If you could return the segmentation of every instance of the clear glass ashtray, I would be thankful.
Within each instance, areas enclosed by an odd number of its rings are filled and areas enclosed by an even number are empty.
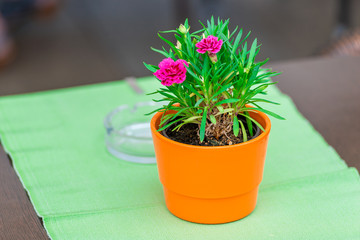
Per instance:
[[[162,106],[158,103],[152,102],[142,102],[134,105],[121,105],[108,114],[105,119],[104,123],[106,130],[106,135],[105,140],[107,149],[111,154],[120,159],[132,162],[147,164],[156,163],[156,161],[152,139],[150,128],[151,115],[144,115]]]

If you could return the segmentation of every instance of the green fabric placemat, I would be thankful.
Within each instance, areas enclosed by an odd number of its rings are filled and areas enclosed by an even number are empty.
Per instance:
[[[261,185],[257,207],[251,215],[237,222],[219,225],[204,225],[185,222],[171,215],[166,209],[155,165],[144,165],[130,163],[117,159],[107,152],[104,141],[105,132],[103,121],[106,114],[119,105],[150,100],[153,96],[138,95],[123,81],[37,93],[5,97],[0,98],[0,131],[2,144],[13,159],[14,167],[28,193],[38,215],[42,217],[50,237],[54,239],[360,239],[360,189],[359,176],[356,170],[348,168],[336,153],[301,115],[289,98],[274,87],[270,89],[269,98],[282,104],[278,106],[268,106],[288,119],[283,121],[273,119],[263,181]],[[139,83],[144,92],[151,92],[160,85],[151,77],[139,79]]]

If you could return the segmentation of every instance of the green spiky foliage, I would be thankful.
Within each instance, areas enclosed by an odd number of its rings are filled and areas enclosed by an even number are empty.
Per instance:
[[[259,103],[279,104],[261,97],[266,94],[266,88],[274,83],[269,78],[280,74],[261,67],[268,61],[256,62],[255,58],[261,49],[256,38],[250,45],[246,42],[251,32],[244,35],[243,30],[236,27],[233,31],[229,30],[229,20],[224,21],[219,19],[215,22],[213,16],[206,26],[200,22],[203,27],[201,30],[191,33],[189,24],[187,20],[175,30],[160,32],[164,34],[174,33],[177,43],[173,43],[159,34],[158,35],[170,48],[152,49],[168,58],[185,60],[189,64],[184,83],[161,87],[151,95],[157,93],[163,97],[153,101],[167,101],[168,104],[151,112],[173,110],[177,113],[163,114],[158,132],[170,127],[174,131],[178,131],[184,124],[197,124],[199,128],[199,142],[203,141],[205,137],[211,135],[217,138],[221,135],[231,132],[236,136],[242,136],[243,142],[253,135],[253,123],[263,130],[262,126],[251,117],[249,113],[255,110],[260,111],[279,119],[284,118],[260,106]],[[213,62],[208,54],[197,53],[195,44],[210,35],[217,37],[223,41],[221,49],[216,55],[217,61]],[[143,64],[153,73],[159,69],[156,65]],[[247,120],[243,122],[239,120],[240,116]],[[248,128],[248,133],[244,130]]]

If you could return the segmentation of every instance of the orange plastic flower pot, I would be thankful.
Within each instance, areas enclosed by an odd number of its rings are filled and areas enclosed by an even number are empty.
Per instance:
[[[157,131],[162,113],[155,114],[151,121],[151,128],[160,180],[163,186],[166,204],[169,211],[179,218],[196,223],[212,224],[225,223],[241,219],[250,214],[254,209],[256,205],[258,191],[258,187],[262,180],[268,139],[271,126],[270,120],[263,112],[251,112],[249,115],[262,125],[265,131],[255,138],[244,143],[227,146],[196,146],[180,143],[172,140],[165,137]]]

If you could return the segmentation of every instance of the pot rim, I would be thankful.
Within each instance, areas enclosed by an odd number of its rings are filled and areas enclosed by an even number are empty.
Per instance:
[[[261,141],[263,139],[269,134],[271,127],[271,122],[268,116],[264,113],[257,110],[253,110],[256,114],[260,115],[260,117],[264,119],[266,125],[264,131],[260,133],[260,135],[248,141],[232,145],[218,146],[204,146],[192,145],[178,142],[168,138],[164,136],[158,132],[155,126],[156,120],[164,114],[164,112],[157,112],[152,118],[150,124],[151,131],[158,137],[163,140],[179,146],[181,147],[185,147],[204,150],[205,149],[215,149],[213,148],[221,149],[225,149],[237,147],[241,146],[245,146],[252,143],[257,141]]]

